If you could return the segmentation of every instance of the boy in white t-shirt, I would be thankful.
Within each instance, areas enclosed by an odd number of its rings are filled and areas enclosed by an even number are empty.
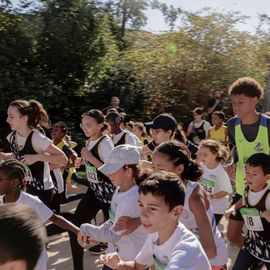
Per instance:
[[[139,212],[138,197],[139,199],[138,187],[136,183],[138,172],[137,164],[139,163],[141,154],[140,152],[140,148],[126,144],[117,146],[113,149],[104,165],[99,168],[101,172],[109,177],[116,189],[113,195],[109,211],[109,220],[100,226],[95,226],[87,223],[80,225],[80,232],[78,235],[78,241],[80,245],[84,247],[86,243],[90,238],[95,240],[109,243],[108,248],[110,252],[118,251],[122,258],[126,260],[134,260],[136,256],[141,249],[147,237],[147,233],[141,225],[136,228],[133,232],[127,235],[120,235],[125,232],[117,232],[113,229],[120,216],[127,216],[139,219]]]
[[[159,172],[152,175],[140,184],[139,191],[139,196],[140,216],[142,224],[149,234],[144,246],[136,257],[134,261],[123,261],[117,252],[105,255],[101,255],[96,263],[103,263],[113,269],[125,270],[128,269],[143,270],[147,267],[155,265],[156,269],[162,269],[170,270],[174,269],[181,270],[197,270],[199,265],[199,270],[209,270],[211,267],[206,255],[199,241],[194,234],[193,234],[181,224],[177,224],[183,209],[184,199],[185,195],[184,188],[179,179],[175,174],[164,172]]]
[[[0,205],[0,230],[1,234],[0,239],[0,269],[5,270],[33,270],[40,256],[46,241],[46,233],[43,225],[39,217],[32,209],[25,205],[10,203],[11,204]]]

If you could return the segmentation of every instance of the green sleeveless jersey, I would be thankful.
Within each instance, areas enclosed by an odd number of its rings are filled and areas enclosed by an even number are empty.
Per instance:
[[[241,122],[239,118],[237,119],[235,127],[235,138],[236,146],[237,150],[238,160],[236,168],[236,193],[237,193],[243,196],[244,192],[245,182],[244,183],[245,175],[245,164],[247,159],[252,155],[256,153],[262,153],[269,154],[269,149],[270,151],[268,138],[267,119],[265,116],[261,114],[260,124],[258,128],[258,132],[255,140],[251,142],[247,141],[242,131],[241,126]]]

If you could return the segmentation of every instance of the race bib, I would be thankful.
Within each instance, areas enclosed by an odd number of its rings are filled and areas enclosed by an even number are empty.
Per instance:
[[[208,192],[210,194],[214,194],[215,185],[215,181],[213,180],[211,180],[203,178],[201,180],[201,184],[207,193]]]
[[[243,217],[248,230],[255,231],[264,231],[259,211],[255,208],[241,208],[240,211]]]
[[[155,268],[157,270],[165,270],[167,266],[167,265],[159,261],[155,256],[154,254],[153,257]]]
[[[109,210],[109,218],[111,222],[112,220],[112,224],[115,220],[115,216],[116,216],[114,212],[110,209]]]
[[[85,165],[86,169],[86,173],[88,181],[93,183],[97,183],[99,182],[98,179],[96,167],[95,167],[91,165],[86,163]]]

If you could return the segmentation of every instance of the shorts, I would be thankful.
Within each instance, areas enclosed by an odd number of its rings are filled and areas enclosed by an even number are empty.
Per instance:
[[[234,212],[236,212],[235,215],[230,215],[230,220],[238,221],[242,221],[244,220],[240,212],[240,209],[239,209]],[[234,192],[232,196],[231,205],[231,206],[235,204],[235,202],[236,204],[238,200],[242,198],[243,197],[239,194],[235,192]]]

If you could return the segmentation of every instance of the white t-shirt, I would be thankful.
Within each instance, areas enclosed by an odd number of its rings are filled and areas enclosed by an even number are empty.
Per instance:
[[[126,130],[122,130],[119,134],[115,135],[114,134],[112,139],[115,146],[116,145],[123,135],[125,133],[126,133],[125,138],[125,144],[128,144],[136,146],[141,147],[141,142],[137,137],[137,136],[130,132]]]
[[[143,265],[150,266],[156,263],[160,268],[158,269],[173,270],[199,270],[210,270],[211,268],[210,264],[206,255],[199,241],[194,234],[193,234],[181,224],[179,224],[174,232],[171,236],[165,243],[161,245],[157,245],[158,238],[159,236],[157,232],[149,234],[147,239],[142,249],[135,259],[136,262]]]
[[[108,160],[107,159],[114,147],[112,140],[106,135],[99,144],[98,149],[99,156],[102,162],[104,163]],[[86,143],[86,149],[90,151],[96,144],[100,139],[100,138],[96,140],[87,140]]]
[[[202,163],[200,164],[203,170],[203,174],[201,178],[201,183],[205,189],[208,193],[213,194],[222,191],[228,192],[230,194],[232,191],[230,180],[226,172],[221,164],[219,164],[216,168],[212,169],[210,169],[204,164]],[[212,199],[210,200],[215,214],[224,214],[224,213],[227,208],[229,197],[229,195],[225,196],[225,197],[217,199]]]
[[[138,201],[139,196],[138,191],[138,187],[139,186],[135,185],[126,192],[119,192],[118,188],[113,195],[109,212],[110,217],[110,221],[105,224],[98,227],[90,224],[82,224],[80,228],[81,233],[92,236],[94,239],[109,242],[108,251],[109,253],[117,251],[122,259],[126,261],[134,260],[136,256],[142,248],[147,237],[147,233],[141,225],[134,231],[128,235],[119,237],[119,232],[114,232],[114,226],[119,218],[119,217],[123,216],[127,216],[131,217],[136,218],[140,216]],[[108,239],[103,237],[108,234]]]
[[[53,144],[51,140],[40,132],[38,130],[34,130],[34,132],[32,136],[32,145],[35,151],[39,154],[44,154],[49,146]],[[48,190],[54,187],[53,182],[50,173],[49,163],[48,162],[44,162],[43,181],[45,190]],[[24,137],[20,136],[16,131],[16,142],[18,146],[18,150],[22,150],[26,142],[27,138],[28,137]],[[7,136],[7,140],[11,143],[11,136],[13,132]]]
[[[53,213],[51,209],[50,209],[36,196],[31,195],[24,192],[21,192],[19,197],[17,201],[15,202],[18,203],[23,204],[28,206],[36,212],[44,224],[46,222],[52,217]],[[47,253],[45,247],[44,248],[39,259],[35,268],[35,270],[46,270],[47,268],[47,264],[48,258]],[[1,198],[0,196],[0,204],[2,204],[4,199],[3,195]]]

